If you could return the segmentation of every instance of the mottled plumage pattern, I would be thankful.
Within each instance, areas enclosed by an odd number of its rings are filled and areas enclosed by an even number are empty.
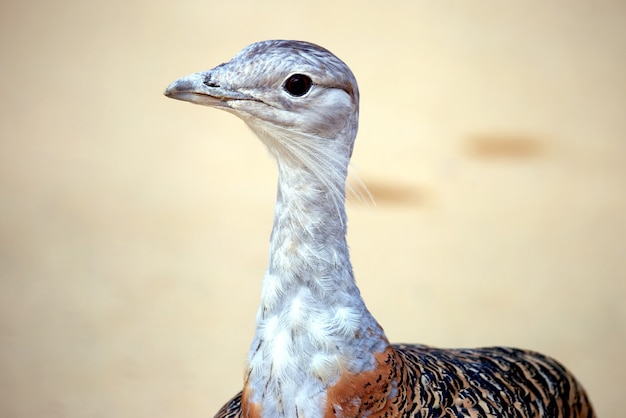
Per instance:
[[[577,380],[555,360],[533,352],[499,347],[472,349],[441,349],[418,345],[390,345],[382,328],[367,309],[354,280],[346,238],[345,181],[358,125],[359,93],[356,80],[348,66],[327,50],[313,44],[297,41],[263,41],[247,47],[230,61],[207,71],[189,75],[172,83],[166,92],[169,97],[223,109],[241,118],[265,144],[278,163],[279,181],[268,268],[264,276],[255,334],[248,356],[243,390],[222,408],[215,417],[275,418],[392,417],[532,417],[574,418],[594,416],[589,400]]]
[[[395,366],[395,374],[379,378],[397,381],[397,391],[392,397],[379,399],[370,394],[357,405],[355,417],[523,417],[543,417],[560,418],[595,417],[583,388],[558,361],[535,352],[503,347],[493,347],[473,349],[442,349],[419,345],[393,345],[396,357],[393,361]],[[217,413],[216,418],[227,418],[242,417],[240,392]],[[372,410],[371,405],[384,405],[380,410]],[[354,393],[363,393],[365,389],[356,387]],[[340,411],[335,416],[343,416]]]
[[[593,416],[586,396],[579,384],[567,370],[555,360],[538,353],[515,349],[499,347],[449,350],[419,346],[401,346],[396,346],[399,357],[403,358],[403,383],[415,388],[411,398],[407,399],[406,416],[426,417],[447,416],[454,417],[477,416],[512,417],[589,417]]]

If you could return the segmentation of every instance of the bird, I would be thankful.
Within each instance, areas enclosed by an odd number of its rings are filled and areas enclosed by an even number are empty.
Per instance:
[[[278,182],[268,264],[263,279],[254,335],[247,358],[242,389],[215,414],[216,418],[429,417],[595,417],[589,397],[575,376],[554,359],[534,351],[504,347],[449,349],[417,344],[392,344],[365,304],[355,281],[347,244],[346,181],[359,121],[359,88],[351,69],[330,51],[310,42],[289,40],[269,40],[250,44],[230,60],[209,70],[186,75],[170,84],[164,93],[167,97],[224,110],[238,116],[265,145],[277,162]]]

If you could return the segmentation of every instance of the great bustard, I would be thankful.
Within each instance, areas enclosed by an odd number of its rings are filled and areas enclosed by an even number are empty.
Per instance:
[[[358,124],[359,94],[356,80],[348,66],[327,50],[308,42],[273,40],[251,44],[229,61],[210,70],[183,77],[170,85],[165,93],[168,97],[223,109],[241,118],[265,144],[277,161],[279,176],[273,229],[271,234],[269,265],[264,277],[255,334],[248,356],[243,389],[217,413],[218,417],[589,417],[595,416],[585,392],[573,376],[555,360],[534,352],[498,347],[471,349],[441,349],[418,345],[390,345],[381,327],[367,309],[354,280],[346,239],[345,182]]]

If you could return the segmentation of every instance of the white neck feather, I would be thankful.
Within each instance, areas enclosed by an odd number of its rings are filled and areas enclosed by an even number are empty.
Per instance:
[[[334,196],[325,184],[320,184],[319,176],[303,166],[279,161],[279,182],[274,224],[271,239],[269,266],[263,279],[261,304],[258,312],[256,333],[248,358],[247,385],[251,392],[251,401],[260,404],[267,417],[295,416],[303,411],[319,411],[319,416],[323,416],[325,391],[337,381],[341,372],[356,373],[374,368],[373,353],[383,351],[387,343],[383,331],[367,309],[354,280],[346,238],[346,222],[343,191],[341,196]],[[345,171],[340,181],[335,190],[344,190]]]

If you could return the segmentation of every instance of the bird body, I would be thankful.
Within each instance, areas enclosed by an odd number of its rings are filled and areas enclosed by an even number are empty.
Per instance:
[[[228,62],[207,71],[186,76],[172,83],[166,91],[166,96],[223,109],[240,117],[265,144],[278,163],[278,188],[268,267],[264,276],[254,338],[249,351],[243,390],[222,408],[215,417],[307,417],[594,417],[593,411],[584,391],[573,376],[556,361],[537,353],[499,347],[462,350],[438,349],[420,345],[391,345],[382,328],[367,309],[354,279],[346,238],[345,184],[358,124],[359,94],[355,78],[347,65],[327,50],[313,44],[297,41],[265,41],[250,45]]]

